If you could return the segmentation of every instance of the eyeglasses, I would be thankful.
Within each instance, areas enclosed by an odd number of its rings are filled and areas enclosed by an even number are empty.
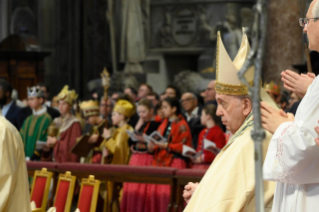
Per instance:
[[[319,19],[319,18],[300,18],[299,21],[300,26],[303,27],[304,27],[309,24],[309,20],[313,19],[314,21],[314,22]]]
[[[186,102],[187,100],[187,102],[195,99],[196,98],[188,98],[183,100],[182,98],[180,101],[180,103]]]

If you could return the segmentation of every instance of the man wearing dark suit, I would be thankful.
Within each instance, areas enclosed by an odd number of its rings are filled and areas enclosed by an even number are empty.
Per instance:
[[[195,150],[197,148],[198,138],[198,137],[200,133],[204,128],[204,127],[201,123],[201,109],[198,105],[198,101],[196,96],[192,93],[184,93],[181,98],[181,103],[183,108],[185,112],[183,114],[190,128],[192,137],[192,144]]]
[[[4,80],[0,80],[0,102],[1,112],[3,116],[17,128],[17,116],[21,108],[16,105],[15,101],[12,100],[11,97],[12,92],[13,88],[11,84],[8,82]]]

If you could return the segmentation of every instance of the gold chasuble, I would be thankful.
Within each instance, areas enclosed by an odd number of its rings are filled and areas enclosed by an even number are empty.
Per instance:
[[[14,126],[10,123],[0,114],[0,212],[30,212],[30,200],[28,178],[23,144],[19,133]]]
[[[251,137],[251,131],[253,126],[252,113],[250,113],[237,131],[215,159],[205,174],[191,198],[184,212],[255,212],[255,173],[254,150],[254,143]],[[250,49],[247,36],[243,34],[242,44],[234,61],[231,61],[227,53],[218,33],[217,40],[217,71],[215,89],[218,94],[245,96],[248,92],[247,87],[241,83],[237,76],[237,73],[243,65],[246,59]],[[266,211],[271,211],[272,203],[275,187],[275,182],[264,181],[264,194]],[[271,137],[270,133],[266,131],[266,137],[263,143],[263,161],[265,158],[266,154]],[[261,99],[275,107],[277,107],[264,90],[261,90]],[[245,76],[247,81],[252,85],[254,72],[254,67],[251,67]]]

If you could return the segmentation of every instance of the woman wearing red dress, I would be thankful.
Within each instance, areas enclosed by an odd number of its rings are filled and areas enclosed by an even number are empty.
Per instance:
[[[155,119],[153,111],[153,106],[150,100],[146,99],[141,99],[138,104],[138,111],[140,118],[140,122],[136,125],[135,130],[139,135],[134,136],[141,142],[135,142],[131,145],[131,149],[133,153],[130,160],[129,165],[136,166],[150,166],[153,160],[153,154],[148,153],[147,144],[145,140],[142,135],[144,134],[149,135],[158,129],[161,123],[161,119]],[[121,212],[138,212],[144,210],[146,190],[147,184],[131,183],[124,183],[122,200],[121,201]]]
[[[191,146],[192,139],[188,125],[181,114],[181,109],[179,101],[175,98],[166,98],[162,104],[162,110],[165,117],[164,121],[159,127],[157,131],[168,141],[164,143],[153,143],[151,140],[148,144],[148,151],[154,153],[154,158],[151,166],[164,167],[172,167],[182,169],[187,167],[187,159],[182,156],[183,145]],[[167,211],[170,195],[170,185],[160,185],[148,184],[147,194],[147,198],[145,206],[144,211],[161,212]]]
[[[215,143],[217,148],[222,149],[226,144],[225,138],[224,134],[222,130],[218,125],[218,121],[219,121],[218,117],[216,115],[216,106],[212,104],[205,106],[202,111],[201,118],[201,124],[207,127],[200,132],[198,139],[198,145],[196,151],[202,153],[196,157],[193,161],[194,163],[193,168],[198,169],[208,169],[210,165],[213,161],[216,156],[217,155],[212,152],[204,149],[204,139],[206,139]]]

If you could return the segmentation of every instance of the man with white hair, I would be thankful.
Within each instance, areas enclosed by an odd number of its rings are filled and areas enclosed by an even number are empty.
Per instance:
[[[264,165],[264,179],[277,182],[273,206],[273,211],[306,212],[318,211],[319,201],[319,147],[316,143],[318,136],[317,122],[319,115],[319,79],[317,76],[313,81],[310,86],[297,92],[302,95],[306,90],[306,93],[297,110],[296,116],[288,114],[281,113],[270,108],[266,103],[262,103],[262,123],[264,128],[274,133],[271,140]],[[309,48],[319,52],[319,0],[313,0],[307,12],[306,18],[300,19],[300,25],[304,28],[304,32],[307,33],[309,41]],[[284,82],[287,86],[291,80],[288,75],[283,74]],[[306,80],[305,76],[297,80]]]
[[[239,52],[233,62],[228,55],[222,42],[219,33],[217,39],[217,78],[215,83],[216,97],[218,105],[216,114],[221,117],[223,123],[233,135],[227,144],[217,156],[212,164],[199,184],[189,183],[185,188],[183,196],[188,204],[184,212],[207,212],[212,211],[223,212],[221,211],[233,212],[237,211],[246,212],[256,211],[255,200],[254,143],[251,137],[251,131],[253,126],[252,115],[252,103],[248,95],[248,90],[246,86],[242,84],[238,78],[237,74],[247,58],[250,47],[248,41],[247,36],[244,34]],[[271,211],[272,201],[275,188],[275,183],[271,182],[265,182],[264,194],[265,198],[266,211]],[[267,131],[265,140],[263,144],[264,156],[266,152],[271,135]],[[255,68],[251,67],[245,77],[250,83],[253,79]]]

